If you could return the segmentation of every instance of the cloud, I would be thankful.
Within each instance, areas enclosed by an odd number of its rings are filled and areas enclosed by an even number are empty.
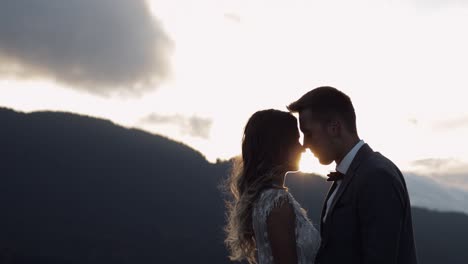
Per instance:
[[[452,167],[457,164],[461,165],[461,163],[454,159],[445,159],[427,158],[429,159],[424,159],[416,160],[411,163],[414,166],[434,171],[439,171],[448,167]]]
[[[169,76],[170,71],[169,58],[173,44],[159,22],[153,18],[144,0],[22,0],[2,0],[0,6],[0,75],[13,75],[20,78],[34,78],[38,77],[52,79],[78,89],[101,95],[105,95],[116,91],[129,94],[139,94],[154,87]]]
[[[197,116],[187,117],[179,115],[160,115],[154,113],[146,117],[141,120],[140,123],[145,124],[154,124],[158,125],[163,124],[175,125],[179,128],[182,134],[187,134],[194,137],[198,137],[208,139],[212,123],[211,119],[196,117]]]
[[[468,163],[457,159],[433,159],[423,159],[414,161],[411,163],[414,172],[426,175],[441,183],[445,185],[454,186],[468,191]]]
[[[417,126],[419,122],[418,119],[414,118],[410,118],[409,120],[408,118],[408,122],[411,124],[416,126],[416,124]]]
[[[458,188],[445,185],[429,177],[420,175],[413,173],[404,173],[410,197],[411,203],[414,206],[422,207],[434,210],[449,212],[462,212],[468,214],[468,191]]]
[[[452,7],[464,7],[468,4],[466,0],[413,0],[413,3],[419,6],[433,8]]]
[[[429,158],[427,159],[421,159],[413,161],[411,164],[415,169],[420,170],[424,170],[428,173],[435,175],[441,174],[445,174],[449,172],[455,173],[459,173],[466,172],[468,175],[468,163],[458,159],[450,158]]]
[[[224,16],[224,18],[230,21],[237,22],[235,23],[239,23],[241,22],[241,18],[240,15],[233,13],[225,13]]]
[[[418,160],[411,162],[412,170],[404,173],[408,188],[412,204],[418,206],[441,211],[451,211],[462,212],[468,214],[468,163],[458,159],[452,159],[431,158]]]
[[[440,130],[452,130],[462,128],[468,128],[468,116],[460,116],[462,117],[453,118],[435,122],[434,127],[435,129]]]

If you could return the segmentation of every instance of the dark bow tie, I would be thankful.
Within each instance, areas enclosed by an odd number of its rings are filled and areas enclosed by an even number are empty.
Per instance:
[[[343,179],[344,175],[343,173],[337,171],[335,172],[331,172],[326,176],[330,177],[326,180],[329,181],[335,181]]]

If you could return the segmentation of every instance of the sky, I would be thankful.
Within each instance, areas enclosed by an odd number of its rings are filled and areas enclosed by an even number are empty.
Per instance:
[[[108,119],[122,126],[138,128],[183,142],[200,151],[211,162],[239,155],[243,128],[249,116],[258,110],[270,108],[286,110],[286,106],[313,88],[324,85],[334,86],[350,96],[355,106],[359,135],[370,146],[394,161],[407,175],[423,177],[451,192],[453,187],[468,192],[468,106],[464,92],[468,86],[468,38],[465,33],[468,22],[468,2],[460,0],[359,0],[355,1],[335,0],[306,1],[288,0],[201,0],[197,1],[179,0],[40,0],[0,0],[0,106],[26,112],[42,110],[65,111]],[[335,166],[320,166],[310,152],[300,162],[304,170],[325,174]]]

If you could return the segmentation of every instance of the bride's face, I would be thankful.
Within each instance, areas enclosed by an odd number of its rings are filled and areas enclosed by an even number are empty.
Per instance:
[[[294,171],[300,170],[299,169],[299,164],[301,156],[305,149],[304,148],[300,143],[299,141],[299,137],[298,137],[291,146],[290,151],[289,159],[288,163],[289,166],[289,170]]]

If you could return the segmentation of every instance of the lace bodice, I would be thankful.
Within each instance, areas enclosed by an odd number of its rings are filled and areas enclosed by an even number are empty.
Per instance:
[[[313,264],[320,245],[320,234],[308,218],[306,212],[286,189],[265,189],[260,195],[257,201],[255,202],[252,214],[253,225],[258,253],[258,264],[268,264],[273,263],[273,258],[267,232],[267,218],[272,209],[284,202],[288,202],[293,206],[296,217],[295,225],[297,258],[299,264]]]

